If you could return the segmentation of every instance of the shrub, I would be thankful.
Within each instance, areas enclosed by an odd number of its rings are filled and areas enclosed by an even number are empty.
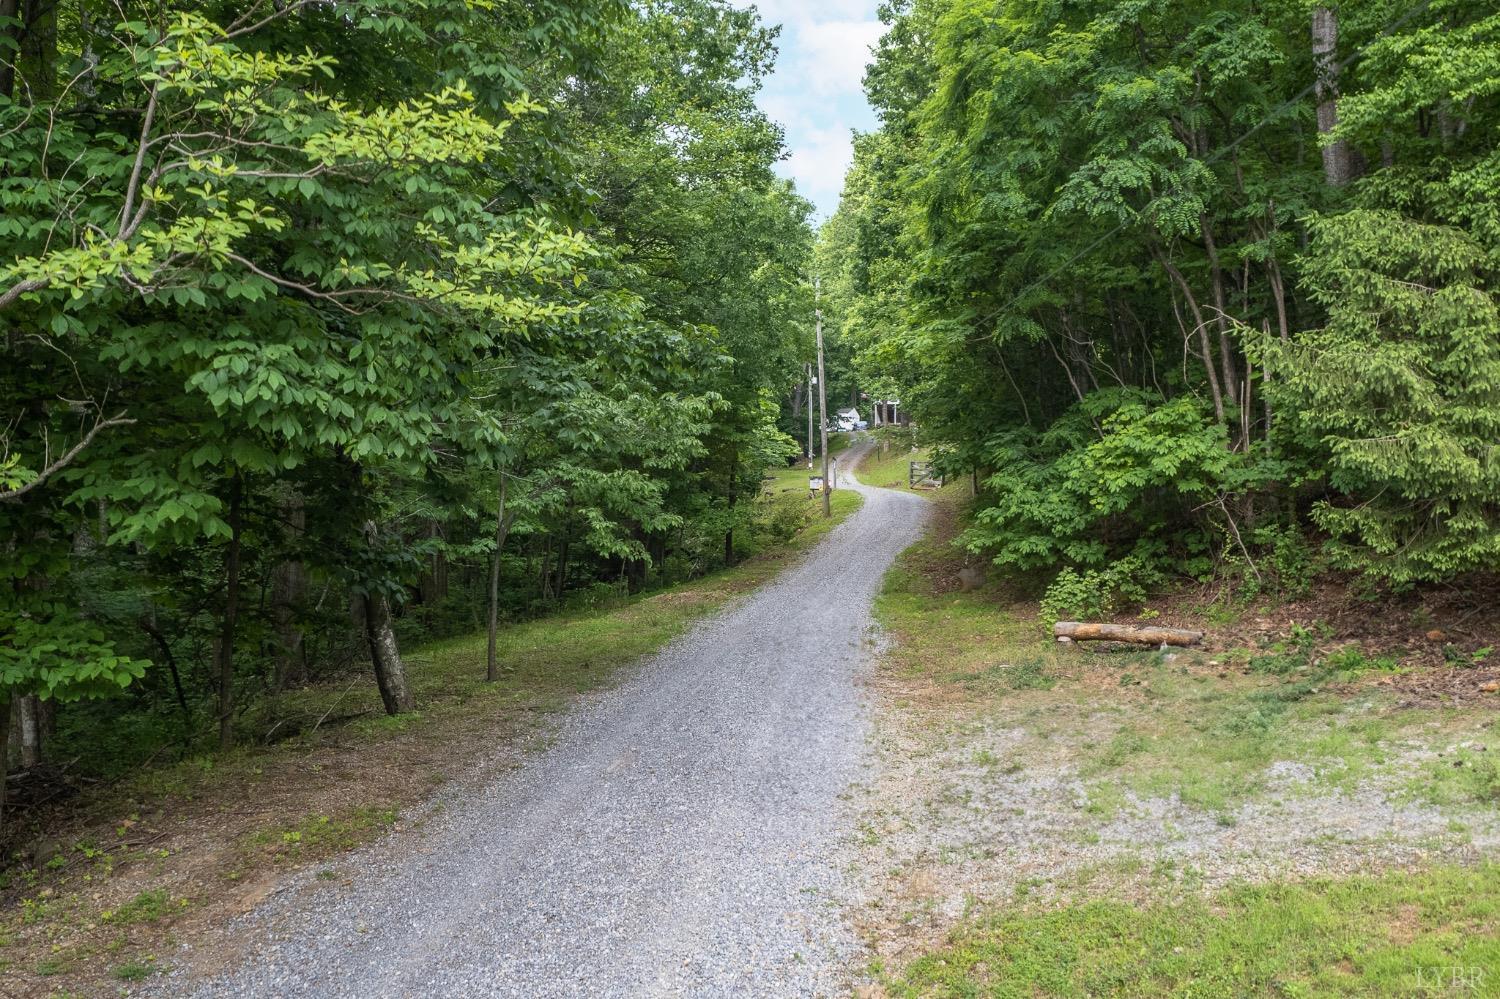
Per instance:
[[[1165,575],[1150,557],[1144,554],[1132,554],[1102,569],[1091,569],[1080,572],[1070,568],[1063,569],[1046,591],[1041,604],[1043,622],[1048,627],[1060,620],[1101,618],[1109,616],[1127,606],[1145,601],[1150,589],[1164,581]]]

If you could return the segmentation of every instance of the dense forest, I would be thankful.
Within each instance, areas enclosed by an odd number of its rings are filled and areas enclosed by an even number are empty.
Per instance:
[[[1500,568],[1500,13],[1479,0],[1318,5],[1300,1],[1143,3],[1137,0],[892,0],[881,7],[888,28],[865,83],[881,127],[859,138],[842,204],[816,249],[836,331],[869,394],[901,398],[950,474],[972,475],[979,498],[963,543],[976,557],[1038,577],[1050,616],[1116,612],[1174,581],[1211,580],[1237,593],[1294,592],[1324,568],[1371,592],[1450,582]]]
[[[389,713],[414,709],[401,648],[417,639],[497,627],[565,603],[691,577],[740,558],[756,544],[753,505],[765,469],[796,454],[803,366],[812,343],[811,207],[772,173],[783,139],[754,103],[775,53],[775,29],[719,0],[321,0],[135,3],[130,0],[0,0],[0,545],[0,712],[19,764],[35,764],[54,731],[117,739],[128,714],[135,742],[231,746],[247,705],[336,670],[371,669]]]

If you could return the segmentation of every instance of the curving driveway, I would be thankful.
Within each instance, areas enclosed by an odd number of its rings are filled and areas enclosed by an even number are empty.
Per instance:
[[[303,882],[250,919],[244,932],[263,938],[241,971],[193,986],[178,978],[175,990],[205,996],[311,997],[806,996],[843,994],[856,943],[840,912],[851,813],[840,798],[867,770],[868,713],[860,682],[873,663],[870,605],[888,565],[922,530],[927,505],[921,497],[849,483],[847,472],[840,479],[865,495],[864,507],[822,541],[805,561],[647,660],[632,676],[569,713],[550,745],[514,770],[485,779],[420,829],[389,838],[349,858],[361,870],[354,886],[339,894]]]

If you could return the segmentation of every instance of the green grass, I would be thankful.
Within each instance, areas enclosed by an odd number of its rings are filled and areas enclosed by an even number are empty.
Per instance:
[[[1265,790],[1267,768],[1278,761],[1293,760],[1307,764],[1315,771],[1313,786],[1349,788],[1390,761],[1398,732],[1416,732],[1431,720],[1428,712],[1406,712],[1384,697],[1360,697],[1352,701],[1331,693],[1314,694],[1287,684],[1190,675],[1150,664],[1136,669],[1144,696],[1106,742],[1098,746],[1083,768],[1086,775],[1106,776],[1143,795],[1179,795],[1184,802],[1213,811],[1229,808]]]
[[[911,450],[898,446],[891,446],[882,454],[880,449],[873,451],[859,467],[858,473],[862,482],[870,485],[908,491],[909,465],[911,461],[928,461],[931,453],[926,449]]]
[[[151,964],[138,961],[133,961],[116,966],[111,973],[115,979],[125,982],[139,982],[148,978],[156,971]]]
[[[351,809],[335,815],[321,814],[308,816],[299,822],[281,827],[260,830],[248,837],[246,845],[278,855],[302,859],[324,857],[352,849],[382,833],[397,821],[396,810],[364,807]]]
[[[1308,790],[1349,789],[1373,775],[1390,774],[1408,743],[1437,744],[1471,741],[1490,748],[1439,760],[1410,782],[1412,796],[1441,805],[1500,802],[1500,746],[1477,709],[1407,708],[1386,692],[1326,689],[1370,670],[1386,671],[1380,660],[1347,669],[1351,656],[1336,658],[1327,672],[1310,677],[1209,672],[1206,653],[1179,653],[1171,663],[1153,651],[1102,656],[1049,642],[1032,606],[1009,601],[993,590],[939,591],[932,584],[955,571],[953,552],[939,540],[927,539],[910,548],[890,571],[876,603],[876,616],[898,638],[887,662],[899,675],[928,682],[979,711],[1014,720],[1038,734],[1044,729],[1078,748],[1080,775],[1146,796],[1179,796],[1187,803],[1220,814],[1266,791],[1269,766],[1289,759],[1307,764],[1314,773]]]
[[[1428,763],[1410,787],[1413,797],[1438,805],[1500,805],[1500,743],[1477,742],[1471,747],[1465,747]]]
[[[971,922],[944,945],[885,980],[892,995],[913,997],[1158,996],[1233,997],[1256,995],[1305,996],[1484,995],[1500,980],[1500,866],[1487,864],[1472,868],[1438,868],[1419,873],[1234,888],[1217,894],[1140,908],[1121,901],[1103,900],[1054,907],[1028,906],[994,912]],[[1427,991],[1426,984],[1456,979],[1483,983],[1476,988]]]
[[[895,639],[885,667],[893,679],[910,683],[908,696],[953,720],[952,728],[934,733],[935,746],[963,746],[964,731],[1012,733],[1006,750],[1019,775],[1070,772],[1083,784],[1082,818],[1069,835],[1096,844],[1118,813],[1136,807],[1132,797],[1174,797],[1225,827],[1236,825],[1246,809],[1271,805],[1291,795],[1351,790],[1374,780],[1391,795],[1452,807],[1449,843],[1461,843],[1466,822],[1500,802],[1500,736],[1485,708],[1414,708],[1379,686],[1346,686],[1370,674],[1394,672],[1400,664],[1347,651],[1285,670],[1250,671],[1247,654],[1216,659],[1205,653],[1100,653],[1051,643],[1032,606],[996,586],[958,593],[951,578],[962,561],[940,536],[909,548],[888,575],[876,605],[877,617]],[[1204,871],[1172,867],[1148,841],[1076,885],[1065,876],[1037,895],[1025,889],[964,917],[950,938],[906,966],[876,970],[890,994],[901,996],[1283,996],[1490,995],[1500,982],[1500,866],[1444,867],[1367,877],[1203,891]],[[1310,781],[1271,787],[1269,767],[1285,760],[1307,765]],[[1442,975],[1471,983],[1487,972],[1485,987],[1426,988]],[[1419,765],[1412,751],[1460,747]],[[935,503],[959,502],[939,492]]]
[[[309,743],[390,738],[409,731],[425,731],[454,716],[522,710],[529,713],[560,710],[579,694],[611,681],[618,669],[656,651],[733,598],[768,582],[792,559],[808,549],[859,507],[863,499],[850,490],[834,491],[831,520],[823,518],[816,502],[807,497],[804,477],[800,489],[789,489],[806,470],[788,469],[770,472],[764,504],[741,564],[682,584],[635,597],[623,597],[610,606],[572,609],[547,617],[502,627],[497,643],[502,677],[495,683],[485,681],[486,638],[482,633],[423,645],[407,653],[408,676],[420,710],[394,719],[384,715],[376,686],[362,671],[342,679],[288,692],[268,702],[252,727],[262,733],[279,723],[301,734],[274,747],[246,745],[226,753],[206,753],[145,770],[119,785],[128,797],[196,796],[225,779],[256,780],[274,757],[298,753]]]
[[[114,910],[106,910],[100,914],[100,921],[120,926],[127,926],[155,921],[167,914],[171,903],[167,891],[142,891],[132,899]]]

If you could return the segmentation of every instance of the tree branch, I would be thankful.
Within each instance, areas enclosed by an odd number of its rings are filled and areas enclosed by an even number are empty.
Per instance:
[[[33,480],[12,490],[0,491],[0,501],[13,501],[46,483],[48,479],[71,464],[93,441],[101,431],[112,427],[136,424],[136,420],[126,418],[123,411],[117,416],[97,422],[77,444],[48,466]]]

